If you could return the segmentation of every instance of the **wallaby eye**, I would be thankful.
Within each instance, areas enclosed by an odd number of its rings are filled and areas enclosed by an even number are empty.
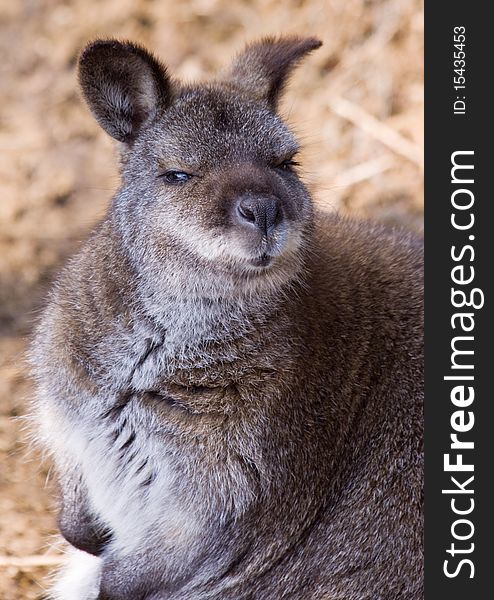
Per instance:
[[[163,179],[166,183],[173,184],[182,184],[186,182],[193,176],[183,171],[175,170],[169,170],[164,173],[158,176],[159,178]]]
[[[297,162],[292,158],[288,159],[285,159],[280,163],[276,165],[276,168],[283,171],[293,171],[294,167],[298,166],[300,164]]]

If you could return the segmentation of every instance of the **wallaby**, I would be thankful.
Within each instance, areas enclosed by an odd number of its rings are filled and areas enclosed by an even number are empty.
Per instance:
[[[34,408],[41,439],[54,458],[60,486],[59,530],[74,548],[52,596],[60,600],[378,600],[415,600],[422,597],[422,244],[413,235],[316,211],[297,171],[298,144],[276,110],[291,69],[321,42],[312,38],[266,38],[247,46],[224,72],[208,83],[186,85],[170,77],[165,67],[140,45],[112,40],[91,42],[81,54],[78,73],[83,94],[99,125],[122,144],[121,185],[104,218],[58,278],[30,350],[38,388]]]

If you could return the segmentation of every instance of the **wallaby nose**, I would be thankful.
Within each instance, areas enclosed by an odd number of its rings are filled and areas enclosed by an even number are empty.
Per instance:
[[[237,211],[240,218],[243,222],[248,222],[258,227],[265,235],[269,235],[275,227],[282,219],[282,211],[279,200],[273,196],[257,197],[245,196],[240,198],[237,204]]]

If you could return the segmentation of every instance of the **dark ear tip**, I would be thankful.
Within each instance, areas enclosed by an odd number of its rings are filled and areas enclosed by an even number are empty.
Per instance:
[[[121,48],[122,44],[116,40],[107,40],[97,39],[87,44],[80,53],[78,59],[78,69],[79,81],[82,82],[87,72],[92,71],[99,61],[107,56],[111,55],[116,50]]]
[[[310,43],[310,49],[313,50],[320,48],[323,44],[323,41],[317,38],[308,38],[308,42]]]
[[[295,41],[299,48],[302,53],[308,53],[321,47],[323,43],[320,39],[313,37],[309,37],[307,38],[295,38],[294,42]]]
[[[81,51],[79,55],[79,63],[85,62],[95,53],[113,48],[119,43],[115,40],[107,40],[97,39],[86,44],[86,45]]]
[[[280,45],[282,46],[296,48],[303,52],[308,52],[317,49],[323,45],[323,42],[319,39],[315,37],[304,37],[296,35],[287,35],[275,36],[269,35],[262,38],[257,42],[255,42],[247,46],[248,49],[250,46],[254,47],[259,45],[276,46]]]
[[[107,57],[129,55],[133,55],[149,61],[159,62],[154,57],[147,49],[137,43],[126,40],[110,39],[97,39],[88,43],[81,51],[78,62],[80,68],[92,63],[92,61]]]
[[[102,56],[106,54],[117,52],[127,52],[138,49],[137,45],[131,42],[117,40],[115,39],[97,39],[90,42],[84,47],[80,53],[78,61],[80,65],[86,63],[96,57]]]

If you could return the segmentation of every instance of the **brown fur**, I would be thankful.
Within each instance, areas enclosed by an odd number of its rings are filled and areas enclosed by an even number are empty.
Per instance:
[[[298,144],[273,110],[291,67],[306,53],[319,45],[314,39],[267,39],[248,47],[224,76],[209,85],[185,87],[169,79],[164,68],[147,52],[129,43],[95,42],[82,54],[80,81],[95,117],[110,134],[124,142],[122,187],[104,219],[60,277],[40,325],[32,353],[40,388],[35,407],[59,470],[62,491],[61,530],[72,544],[101,557],[100,600],[301,599],[313,600],[418,599],[422,597],[422,257],[421,243],[410,235],[314,211],[309,196],[290,161]],[[281,215],[270,235],[237,212],[240,200],[250,198],[263,205],[274,197]],[[166,182],[167,173],[180,170],[191,176],[184,182]],[[127,518],[132,537],[127,541],[119,520]],[[121,509],[106,505],[105,486]]]

